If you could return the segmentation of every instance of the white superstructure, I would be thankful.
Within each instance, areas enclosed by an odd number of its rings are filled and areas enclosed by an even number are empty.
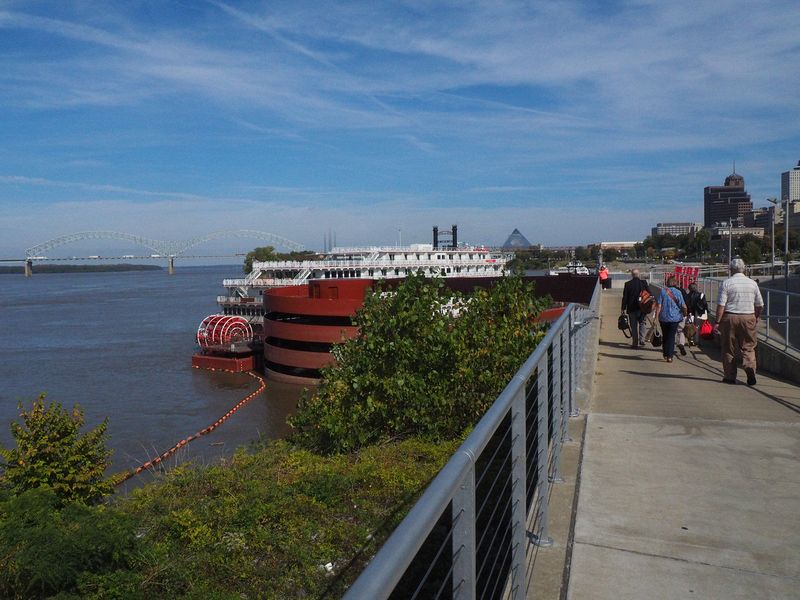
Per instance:
[[[502,275],[508,262],[513,258],[513,253],[500,252],[481,246],[461,246],[457,248],[434,248],[432,244],[415,244],[402,247],[335,247],[319,260],[253,262],[252,272],[245,278],[223,280],[223,286],[229,289],[227,296],[218,296],[217,300],[227,314],[237,314],[256,317],[263,316],[260,299],[265,289],[276,287],[304,284],[313,279],[343,279],[354,278],[387,279],[403,278],[414,273],[422,273],[428,276],[453,277],[494,277]]]

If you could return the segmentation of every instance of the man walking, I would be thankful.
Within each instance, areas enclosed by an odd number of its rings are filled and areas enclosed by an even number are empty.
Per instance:
[[[646,313],[642,311],[639,302],[640,293],[644,290],[649,290],[648,283],[640,278],[640,273],[638,269],[633,269],[631,272],[632,277],[624,284],[621,309],[621,312],[628,315],[631,332],[631,344],[633,348],[637,348],[644,343],[646,323]]]
[[[757,341],[757,322],[763,308],[764,303],[757,283],[744,274],[746,264],[740,259],[735,259],[730,262],[731,277],[725,280],[720,287],[717,304],[715,330],[721,334],[722,363],[723,367],[723,383],[735,384],[737,371],[736,358],[737,348],[742,352],[744,370],[747,376],[747,385],[752,386],[756,384],[755,371],[757,367],[756,362],[755,349]]]

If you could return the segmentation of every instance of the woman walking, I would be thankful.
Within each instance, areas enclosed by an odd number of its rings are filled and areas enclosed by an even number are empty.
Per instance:
[[[611,289],[611,281],[609,277],[609,272],[606,265],[602,265],[599,270],[598,274],[601,286],[601,290]]]
[[[675,285],[677,281],[675,275],[668,275],[666,285],[661,290],[656,302],[655,315],[660,324],[663,337],[662,351],[664,359],[668,362],[672,362],[675,350],[675,339],[679,324],[683,323],[686,313],[686,305],[681,292]]]
[[[704,294],[699,291],[697,284],[693,282],[689,286],[688,293],[685,299],[687,304],[688,314],[687,322],[692,325],[693,335],[686,337],[689,345],[697,345],[697,333],[702,322],[708,318],[708,305]]]

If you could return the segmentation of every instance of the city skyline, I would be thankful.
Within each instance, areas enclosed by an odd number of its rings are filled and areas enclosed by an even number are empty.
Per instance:
[[[796,2],[608,3],[599,8],[586,3],[469,5],[417,2],[392,5],[287,3],[107,4],[0,1],[0,194],[0,255],[9,255],[50,238],[83,230],[117,230],[160,239],[182,239],[222,229],[259,229],[321,249],[326,231],[336,229],[340,245],[394,243],[401,229],[404,242],[428,242],[430,226],[458,223],[461,240],[500,245],[516,227],[535,245],[585,244],[607,239],[643,239],[655,222],[702,221],[704,187],[723,181],[735,161],[756,207],[780,194],[781,176],[800,159],[800,73],[787,67],[799,49],[800,8]]]

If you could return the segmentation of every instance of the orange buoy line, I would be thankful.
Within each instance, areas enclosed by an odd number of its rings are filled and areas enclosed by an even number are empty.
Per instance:
[[[263,392],[266,387],[264,380],[261,376],[251,372],[247,372],[248,375],[259,381],[259,388],[245,397],[226,413],[212,424],[180,441],[157,457],[144,463],[133,470],[126,473],[123,478],[117,481],[116,486],[120,484],[148,469],[154,467],[170,457],[181,448],[196,439],[211,432],[218,427],[234,414],[238,410],[248,402]]]

